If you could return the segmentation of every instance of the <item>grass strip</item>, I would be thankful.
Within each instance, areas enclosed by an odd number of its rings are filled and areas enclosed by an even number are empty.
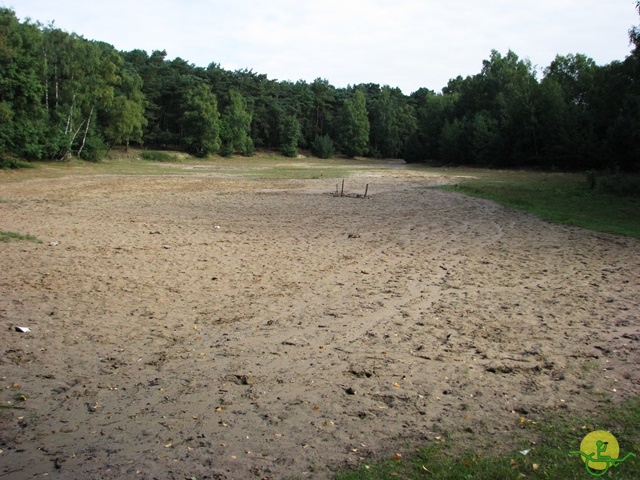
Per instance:
[[[36,237],[32,235],[28,234],[21,234],[16,232],[8,231],[0,231],[0,242],[19,241],[23,240],[26,241],[30,241],[36,243],[42,243],[42,241]]]
[[[529,212],[551,222],[581,227],[597,231],[640,238],[640,195],[626,194],[599,189],[589,188],[585,176],[577,174],[528,172],[483,171],[480,176],[468,175],[474,178],[464,178],[455,185],[446,186],[441,188],[472,196],[492,200],[509,207]]]
[[[160,151],[141,151],[140,154],[140,158],[144,160],[150,161],[171,162],[180,161],[177,155],[168,152]]]
[[[640,398],[635,397],[619,405],[607,407],[593,417],[568,417],[560,411],[541,421],[534,421],[524,417],[520,417],[520,439],[514,441],[513,447],[504,454],[485,456],[468,445],[457,444],[455,440],[428,446],[419,450],[409,458],[395,457],[378,462],[362,464],[357,470],[340,471],[333,480],[437,479],[443,480],[474,479],[478,480],[509,479],[584,479],[591,478],[580,455],[568,453],[579,450],[582,439],[591,431],[600,430],[609,431],[614,435],[620,446],[619,460],[629,453],[634,453],[616,467],[609,467],[606,478],[640,478]]]

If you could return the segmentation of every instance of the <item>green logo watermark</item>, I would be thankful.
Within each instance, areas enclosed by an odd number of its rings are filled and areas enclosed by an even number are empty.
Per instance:
[[[623,459],[618,459],[620,451],[619,445],[616,439],[611,433],[601,430],[591,432],[585,436],[580,445],[580,451],[569,451],[570,454],[580,454],[588,473],[594,476],[602,476],[606,474],[610,467],[616,467],[621,463],[631,456],[635,457],[635,454],[630,452]]]

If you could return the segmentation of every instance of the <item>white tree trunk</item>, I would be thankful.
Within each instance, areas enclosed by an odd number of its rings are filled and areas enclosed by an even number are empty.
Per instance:
[[[43,49],[44,61],[44,73],[45,95],[45,105],[47,112],[49,109],[49,103],[48,80],[48,72],[47,55],[46,48],[43,41],[42,51]]]
[[[60,160],[62,160],[66,159],[69,155],[71,151],[72,147],[72,145],[77,135],[84,124],[86,120],[83,120],[83,121],[76,130],[74,134],[71,137],[67,149],[61,157]]]
[[[86,121],[86,126],[83,138],[82,143],[78,151],[77,156],[80,157],[82,151],[85,145],[88,132],[92,115],[94,108],[94,106],[92,106],[91,110],[88,117]]]
[[[72,124],[73,108],[74,110],[75,93],[72,98],[72,102],[70,108],[66,125],[65,131],[65,135],[69,133],[73,126]]]
[[[54,64],[54,71],[55,91],[55,106],[56,110],[58,109],[59,97],[59,84],[57,70],[57,60]]]

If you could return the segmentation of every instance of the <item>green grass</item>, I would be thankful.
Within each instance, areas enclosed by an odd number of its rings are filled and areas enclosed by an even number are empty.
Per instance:
[[[0,169],[10,169],[31,168],[35,168],[31,163],[13,158],[0,155]]]
[[[362,465],[357,470],[341,471],[335,476],[335,480],[431,479],[451,480],[466,479],[486,480],[501,479],[587,479],[593,477],[587,473],[584,463],[579,455],[568,453],[580,449],[580,441],[592,430],[607,430],[615,436],[620,446],[620,459],[630,452],[636,454],[614,468],[609,469],[606,477],[623,479],[640,478],[640,398],[634,398],[621,405],[607,408],[596,415],[582,418],[571,417],[558,413],[537,422],[522,418],[520,437],[505,454],[484,456],[481,451],[474,451],[473,446],[456,444],[455,440],[425,447],[409,458],[391,459]],[[530,450],[525,456],[520,452]]]
[[[42,243],[42,241],[36,237],[32,235],[28,234],[21,234],[16,232],[8,231],[0,231],[0,242],[18,241],[22,240],[29,241],[36,243]]]
[[[179,157],[175,154],[163,151],[142,151],[139,156],[144,160],[151,161],[170,162],[174,162],[179,161]]]
[[[185,176],[220,175],[252,179],[288,180],[305,179],[334,179],[347,178],[357,171],[382,169],[387,168],[383,162],[373,160],[336,158],[324,160],[313,157],[294,159],[267,152],[259,152],[255,157],[223,157],[215,156],[205,159],[193,157],[182,153],[145,151],[130,148],[128,153],[118,150],[112,151],[107,159],[95,163],[74,159],[64,162],[39,161],[32,164],[37,168],[28,171],[8,171],[0,172],[0,181],[15,182],[38,178],[56,178],[72,175],[84,176],[99,175],[173,175]],[[175,160],[163,160],[155,153],[172,155]],[[150,156],[155,160],[143,160],[143,156]]]
[[[591,229],[597,231],[617,234],[640,238],[640,195],[629,193],[621,193],[609,188],[588,188],[586,177],[581,174],[472,170],[463,172],[455,185],[447,186],[441,188],[473,196],[492,200],[510,207],[530,212],[548,221]],[[640,182],[632,176],[627,176],[624,180],[628,183]],[[633,191],[625,185],[624,192]]]

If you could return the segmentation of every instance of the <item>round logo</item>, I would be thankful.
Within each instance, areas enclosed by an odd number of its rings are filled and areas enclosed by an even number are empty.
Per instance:
[[[615,437],[609,432],[601,430],[597,430],[590,433],[585,436],[580,445],[580,450],[584,455],[582,458],[584,462],[589,462],[588,467],[595,470],[607,470],[613,460],[617,460],[619,456],[620,450],[619,445]]]

